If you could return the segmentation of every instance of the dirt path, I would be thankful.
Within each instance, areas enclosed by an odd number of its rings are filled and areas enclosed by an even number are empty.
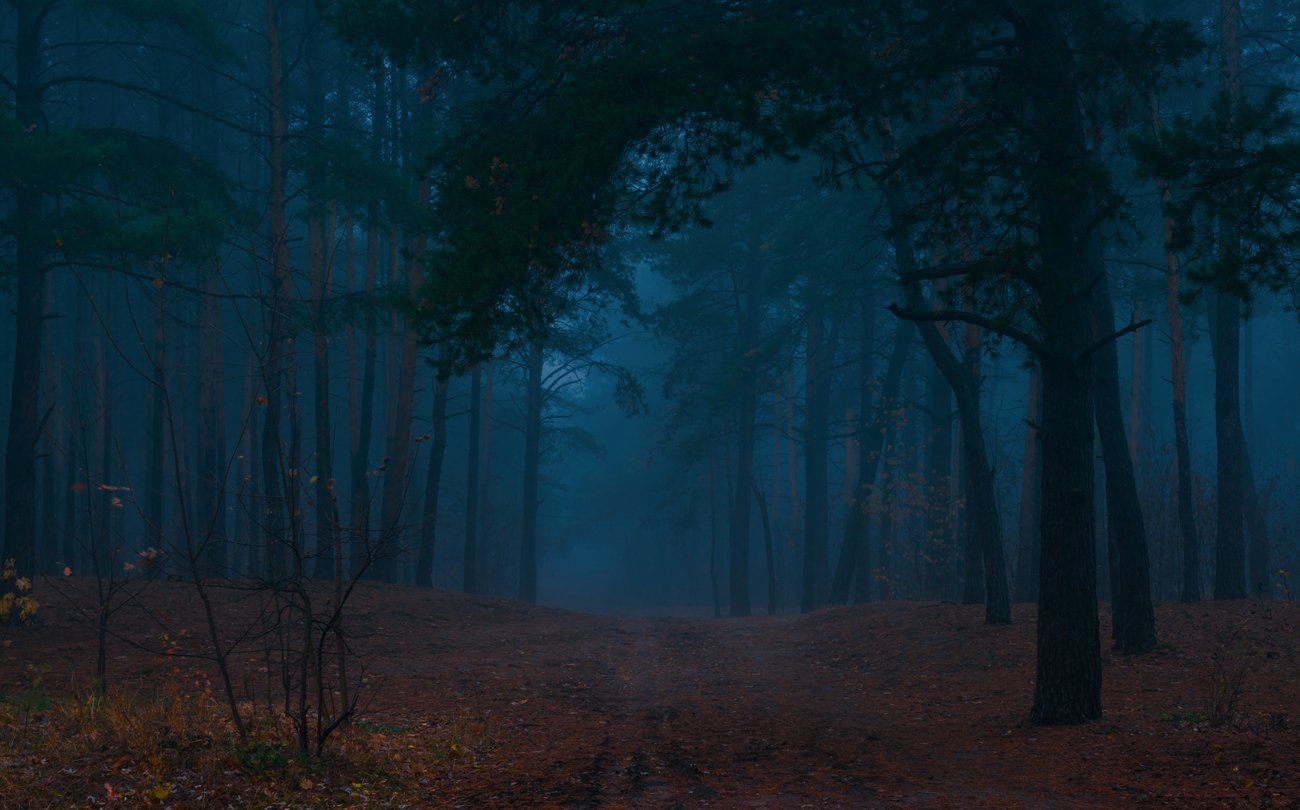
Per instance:
[[[1084,727],[1042,729],[1022,725],[1032,687],[1034,612],[1018,607],[1013,627],[985,628],[979,610],[950,605],[894,604],[832,610],[804,616],[736,620],[622,619],[533,608],[502,600],[372,586],[361,592],[352,629],[368,664],[368,716],[412,728],[460,716],[484,726],[488,740],[474,768],[452,771],[425,796],[430,804],[473,806],[642,806],[853,807],[894,805],[1066,807],[1135,804],[1300,806],[1300,606],[1240,602],[1160,608],[1161,648],[1139,659],[1105,657],[1104,720]],[[44,632],[18,638],[0,665],[0,684],[17,680],[25,662],[43,661],[52,667],[49,683],[69,682],[93,660],[93,646],[73,616],[53,609]],[[1236,708],[1221,724],[1210,722],[1211,684],[1238,669],[1246,673]],[[119,679],[148,679],[152,665],[146,657],[121,649],[112,661]],[[169,605],[180,624],[189,621],[188,607]]]

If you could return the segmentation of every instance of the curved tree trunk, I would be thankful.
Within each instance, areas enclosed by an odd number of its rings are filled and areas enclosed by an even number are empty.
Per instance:
[[[1118,353],[1115,341],[1109,341],[1093,354],[1095,415],[1105,468],[1106,511],[1109,540],[1115,551],[1115,566],[1111,584],[1114,644],[1116,651],[1127,654],[1140,654],[1153,649],[1156,642],[1153,610],[1150,591],[1149,557],[1143,517],[1124,422],[1118,374]],[[1114,316],[1107,279],[1103,276],[1096,282],[1092,297],[1093,334],[1096,339],[1102,339],[1114,332]]]

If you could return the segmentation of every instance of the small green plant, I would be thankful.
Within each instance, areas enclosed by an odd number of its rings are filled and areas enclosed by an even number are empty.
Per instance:
[[[1205,722],[1206,718],[1202,713],[1196,711],[1179,709],[1177,710],[1166,712],[1163,717],[1164,720],[1175,723],[1181,726],[1195,726]]]
[[[0,696],[0,703],[24,717],[28,719],[35,715],[39,715],[49,710],[51,702],[45,688],[43,678],[48,669],[47,665],[28,665],[28,683],[16,694]]]
[[[237,750],[239,761],[253,772],[260,773],[283,770],[289,765],[291,758],[283,744],[276,742],[253,742],[248,745]]]

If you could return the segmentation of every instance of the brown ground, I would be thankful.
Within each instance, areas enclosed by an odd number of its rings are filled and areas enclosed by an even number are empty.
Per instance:
[[[809,615],[739,620],[623,619],[528,607],[510,601],[369,585],[357,597],[352,628],[369,663],[367,720],[408,733],[409,745],[423,745],[419,729],[456,723],[482,730],[466,763],[400,787],[387,800],[412,806],[668,806],[857,807],[882,805],[1067,807],[1163,804],[1167,806],[1300,806],[1300,604],[1233,602],[1159,607],[1160,649],[1139,659],[1105,655],[1104,720],[1084,727],[1036,728],[1023,725],[1032,688],[1034,612],[1018,606],[1012,627],[985,627],[980,608],[914,603],[832,609]],[[87,681],[94,654],[93,638],[72,612],[47,595],[43,627],[10,631],[11,647],[0,650],[0,692],[15,690],[29,662],[50,666],[45,682],[52,691]],[[109,654],[117,682],[150,682],[165,677],[173,664],[117,643]],[[177,586],[160,585],[148,596],[180,626],[199,633],[197,617]],[[1211,706],[1216,681],[1240,693],[1235,707],[1218,723]],[[301,802],[362,804],[370,794],[317,795]]]

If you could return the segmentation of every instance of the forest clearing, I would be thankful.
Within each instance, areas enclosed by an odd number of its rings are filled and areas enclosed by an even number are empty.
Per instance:
[[[977,606],[889,603],[826,610],[808,615],[719,620],[617,618],[545,609],[499,599],[368,584],[356,596],[355,627],[368,662],[361,711],[334,753],[314,765],[240,755],[226,723],[169,734],[153,727],[123,738],[122,720],[86,724],[100,740],[42,740],[60,721],[60,704],[93,676],[94,640],[67,607],[53,606],[42,626],[13,630],[0,678],[1,807],[36,807],[81,804],[190,807],[243,802],[263,806],[645,806],[868,807],[900,804],[931,807],[1295,806],[1300,785],[1300,604],[1243,602],[1160,606],[1163,645],[1145,657],[1104,656],[1105,718],[1089,726],[1034,727],[1023,722],[1033,678],[1033,611],[1016,605],[1012,626],[986,626]],[[144,695],[170,684],[185,694],[194,691],[190,664],[111,641],[111,688]],[[159,582],[144,600],[182,638],[201,622],[185,590]],[[148,647],[161,642],[147,618],[126,612],[120,626]],[[266,677],[262,654],[253,647],[238,656],[241,682]],[[34,666],[41,666],[43,705],[22,707]],[[241,614],[237,601],[223,608],[234,625]]]

